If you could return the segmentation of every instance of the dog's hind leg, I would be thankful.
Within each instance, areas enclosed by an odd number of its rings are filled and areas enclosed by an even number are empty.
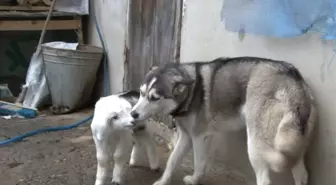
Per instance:
[[[305,166],[303,156],[292,169],[292,173],[295,184],[296,185],[307,185],[308,181],[308,173]]]
[[[254,166],[254,169],[256,176],[257,181],[257,185],[271,185],[270,175],[270,171],[267,166]]]
[[[270,169],[267,162],[263,157],[261,149],[255,147],[259,145],[255,143],[252,143],[250,138],[248,138],[248,154],[250,162],[254,170],[256,176],[257,184],[258,185],[271,185],[270,173]]]
[[[249,157],[250,159],[250,161],[255,173],[257,182],[257,185],[271,185],[270,173],[270,169],[269,168],[263,159],[260,158],[256,156],[252,156],[254,157]]]
[[[200,184],[203,179],[204,176],[206,171],[206,168],[209,164],[209,159],[212,155],[214,152],[215,146],[213,146],[214,135],[205,133],[197,136],[193,137],[192,141],[193,143],[194,166],[194,171],[193,175],[189,175],[183,178],[185,184],[190,185],[196,185]]]

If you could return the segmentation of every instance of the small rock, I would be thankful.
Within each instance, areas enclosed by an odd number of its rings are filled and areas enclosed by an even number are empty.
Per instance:
[[[11,163],[7,165],[10,169],[14,168],[23,164],[23,163],[18,162],[15,162]]]

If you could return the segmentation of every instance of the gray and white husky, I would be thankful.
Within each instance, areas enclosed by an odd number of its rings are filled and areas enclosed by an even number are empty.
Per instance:
[[[155,66],[146,74],[144,82],[140,88],[140,98],[133,108],[131,114],[133,118],[140,120],[145,119],[153,114],[161,112],[175,116],[176,124],[179,135],[176,145],[167,162],[165,171],[160,179],[153,185],[165,185],[169,184],[173,172],[177,165],[181,164],[181,160],[190,147],[193,146],[194,162],[194,173],[183,178],[185,184],[195,185],[201,183],[205,173],[206,166],[216,147],[214,140],[219,136],[224,134],[224,130],[246,128],[249,160],[255,172],[258,185],[269,185],[273,182],[270,178],[270,172],[281,172],[287,170],[291,170],[296,185],[307,185],[308,175],[303,159],[317,118],[317,112],[312,93],[298,70],[292,65],[286,62],[254,57],[239,57],[235,58],[220,58],[207,62],[196,62],[181,64],[170,64],[160,67]]]

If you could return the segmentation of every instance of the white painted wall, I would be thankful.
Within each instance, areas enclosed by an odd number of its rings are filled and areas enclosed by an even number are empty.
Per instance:
[[[125,42],[127,27],[127,20],[128,0],[95,0],[94,3],[95,11],[101,31],[102,32],[107,51],[108,56],[109,76],[110,86],[109,88],[111,93],[119,92],[123,90],[124,64],[125,59],[124,52]],[[88,43],[93,45],[102,46],[100,41],[94,24],[92,11],[90,6],[90,17],[88,29]]]
[[[220,22],[220,10],[222,6],[223,0],[185,0],[186,6],[183,22],[183,26],[181,44],[181,61],[204,60],[210,60],[222,56],[256,56],[288,61],[292,63],[299,68],[307,82],[313,87],[319,104],[320,114],[320,120],[319,127],[308,157],[308,168],[310,172],[310,185],[335,185],[336,181],[336,126],[335,119],[336,101],[334,97],[336,90],[336,58],[330,63],[333,56],[333,47],[332,43],[324,42],[316,35],[309,35],[288,39],[276,39],[253,36],[246,36],[244,40],[240,41],[237,34],[225,31],[224,24]],[[220,160],[222,165],[235,170],[237,176],[243,176],[240,178],[254,179],[254,175],[247,159],[244,132],[238,133],[231,133],[226,136],[226,143],[221,152],[223,155]],[[290,184],[277,179],[277,184]]]
[[[202,60],[210,60],[220,56],[251,56],[266,57],[274,59],[285,60],[292,63],[298,67],[307,81],[313,88],[319,103],[320,115],[320,123],[309,154],[308,161],[308,166],[310,173],[310,185],[335,185],[336,181],[336,139],[334,139],[336,132],[336,127],[334,110],[336,110],[336,102],[333,96],[336,91],[336,59],[330,63],[330,61],[334,53],[332,51],[333,47],[332,43],[322,42],[317,35],[309,35],[288,39],[275,39],[252,36],[246,36],[244,40],[240,41],[237,34],[226,32],[223,25],[220,21],[220,10],[223,0],[185,0],[187,5],[184,13],[181,46],[181,57],[182,61]],[[112,93],[123,90],[124,63],[125,59],[124,52],[125,41],[127,29],[127,11],[128,1],[122,0],[96,0],[95,3],[97,17],[102,30],[107,47],[109,58],[110,88]],[[237,181],[249,181],[244,184],[254,184],[254,175],[247,158],[245,144],[245,133],[244,131],[236,133],[230,133],[225,136],[222,148],[218,156],[216,165],[219,173],[211,171],[219,175],[225,175],[229,178],[237,179]],[[89,44],[100,45],[100,41],[96,32],[91,14],[89,26]],[[277,184],[281,185],[288,184],[281,176],[277,175]]]

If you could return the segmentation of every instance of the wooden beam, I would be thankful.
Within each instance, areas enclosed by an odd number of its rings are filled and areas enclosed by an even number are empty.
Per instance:
[[[30,19],[39,18],[45,18],[43,19],[44,21],[49,12],[43,11],[38,11],[40,12],[34,11],[36,12],[18,11],[0,11],[0,18],[5,20],[13,18],[22,18],[27,19],[32,18]],[[59,17],[74,17],[78,15],[74,13],[61,12],[55,11],[51,13],[52,18]]]
[[[81,16],[76,16],[76,18],[74,18],[78,21],[79,25],[78,23],[77,33],[78,43],[80,44],[84,44],[83,31],[82,24],[82,20]]]
[[[5,11],[48,11],[50,7],[48,6],[0,6],[0,10]]]
[[[0,20],[0,31],[25,31],[42,30],[45,21],[41,20],[34,21],[30,20],[19,21],[9,20]],[[51,20],[48,24],[47,30],[65,30],[78,29],[80,23],[79,20]]]

